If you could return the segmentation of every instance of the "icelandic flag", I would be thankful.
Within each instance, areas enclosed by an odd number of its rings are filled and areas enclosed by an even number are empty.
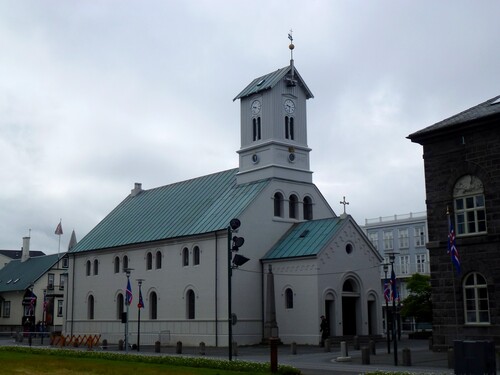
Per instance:
[[[55,230],[55,234],[57,235],[61,235],[63,234],[62,225],[60,221]]]
[[[126,291],[126,304],[129,305],[131,304],[132,300],[132,292],[131,288],[130,279],[128,279]]]
[[[454,230],[453,225],[450,218],[448,218],[449,224],[448,245],[447,253],[451,256],[452,263],[453,263],[456,269],[457,275],[460,275],[461,269],[461,268],[458,251],[456,247],[455,234]]]
[[[137,306],[140,310],[140,308],[144,308],[145,307],[144,305],[141,289],[139,289],[139,301]]]
[[[386,278],[384,285],[384,297],[386,302],[389,302],[391,299],[391,291],[390,284],[392,284]]]

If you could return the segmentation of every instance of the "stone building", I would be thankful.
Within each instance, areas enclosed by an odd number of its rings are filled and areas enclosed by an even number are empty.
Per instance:
[[[434,346],[451,346],[454,339],[492,339],[500,345],[500,258],[499,254],[500,246],[500,95],[447,119],[409,135],[410,140],[423,146],[429,238],[433,311]],[[450,227],[454,228],[460,263],[459,273],[447,252]]]

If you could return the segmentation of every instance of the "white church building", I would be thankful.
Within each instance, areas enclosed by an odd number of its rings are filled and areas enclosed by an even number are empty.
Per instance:
[[[239,167],[152,189],[144,189],[137,183],[129,195],[82,239],[69,254],[69,274],[63,335],[99,334],[111,341],[125,335],[122,314],[126,309],[125,302],[128,270],[133,297],[128,316],[129,343],[136,343],[139,328],[141,338],[154,337],[156,341],[160,332],[166,344],[181,341],[186,345],[227,346],[230,335],[240,345],[261,343],[271,334],[278,335],[283,343],[318,344],[321,336],[319,328],[321,314],[328,318],[331,336],[382,335],[382,292],[380,288],[380,264],[383,259],[350,215],[337,216],[313,183],[307,134],[306,101],[314,96],[294,66],[292,58],[289,65],[254,80],[235,97],[241,104],[241,143],[239,151]],[[277,329],[272,333],[266,328],[268,312],[275,313]],[[274,299],[269,299],[269,270],[274,276]],[[242,223],[236,233],[229,230],[231,220],[236,218]],[[236,255],[250,259],[237,268],[240,259],[231,259]],[[144,308],[139,310],[139,281]],[[237,317],[230,327],[230,310]],[[241,245],[238,252],[230,250],[234,245]],[[234,237],[244,238],[244,244],[239,243]]]

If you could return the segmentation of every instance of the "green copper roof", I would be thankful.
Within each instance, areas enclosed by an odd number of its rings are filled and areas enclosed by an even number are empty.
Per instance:
[[[292,66],[287,66],[273,72],[260,77],[255,79],[241,92],[233,99],[233,101],[241,98],[246,97],[265,90],[273,88],[277,84],[290,72]],[[294,67],[294,75],[297,80],[299,85],[305,90],[307,99],[315,97],[313,95],[296,69]]]
[[[13,260],[6,264],[0,271],[0,292],[21,291],[26,290],[27,288],[41,277],[55,265],[59,258],[58,254],[41,256],[30,258],[23,262],[20,260]]]
[[[75,246],[70,252],[79,252],[161,240],[166,239],[212,232],[226,228],[232,218],[237,217],[269,182],[265,180],[249,184],[236,185],[236,175],[238,169],[229,170],[148,190],[144,190],[134,197],[130,195],[124,200],[79,242]]]
[[[267,260],[288,258],[312,256],[316,255],[327,245],[342,226],[345,220],[339,217],[331,218],[302,222],[294,225],[262,259]]]

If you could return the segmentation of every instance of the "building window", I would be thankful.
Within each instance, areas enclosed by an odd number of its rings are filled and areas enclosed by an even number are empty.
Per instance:
[[[307,197],[304,197],[303,205],[304,213],[304,220],[312,220],[313,218],[313,213],[312,200],[310,197],[306,196]]]
[[[368,236],[373,246],[378,250],[378,232],[370,232],[369,231]]]
[[[149,298],[149,313],[150,319],[155,320],[157,319],[157,295],[154,291],[150,293]]]
[[[291,288],[287,288],[285,291],[285,308],[288,309],[293,309],[293,292]]]
[[[193,264],[195,265],[199,265],[200,263],[200,250],[198,246],[195,246],[193,250]]]
[[[89,259],[86,263],[86,276],[90,276],[91,274],[91,263]]]
[[[427,265],[426,254],[416,254],[416,272],[419,273],[427,273]]]
[[[283,196],[280,192],[276,192],[274,195],[274,216],[277,217],[283,217],[283,200],[284,202]]]
[[[188,266],[189,264],[189,252],[188,248],[184,247],[182,253],[182,265],[184,266]]]
[[[260,140],[261,138],[261,118],[259,117],[254,117],[253,120],[253,141]]]
[[[195,319],[195,295],[194,291],[190,289],[191,290],[188,290],[186,294],[187,310],[187,319]]]
[[[409,233],[407,228],[403,229],[398,229],[398,233],[399,247],[401,249],[405,249],[409,248]]]
[[[155,263],[156,269],[161,269],[162,267],[162,255],[161,251],[157,251],[156,254],[155,259],[156,265]]]
[[[116,318],[119,320],[121,320],[123,315],[124,309],[124,297],[122,293],[119,293],[117,297],[116,304]]]
[[[69,266],[69,261],[68,257],[64,257],[62,260],[62,267],[64,268],[68,268]]]
[[[68,275],[64,274],[60,274],[59,286],[59,290],[64,290],[66,281],[66,276]]]
[[[125,271],[125,270],[129,268],[129,260],[128,256],[124,255],[126,256],[123,256],[122,265],[122,269],[124,273]]]
[[[294,140],[294,119],[293,117],[285,116],[285,138],[287,139]]]
[[[425,246],[425,230],[424,226],[418,226],[414,227],[414,243],[415,247],[420,247]]]
[[[486,220],[485,207],[484,190],[482,182],[475,176],[468,175],[460,178],[455,185],[453,194],[455,211],[455,228],[457,235],[462,235],[486,233]]]
[[[58,317],[62,317],[63,315],[63,300],[57,300],[57,315]]]
[[[153,261],[152,259],[153,257],[151,252],[148,252],[146,256],[146,268],[147,270],[151,270],[152,268],[152,261]]]
[[[117,255],[117,257],[115,257],[114,262],[114,271],[115,273],[119,273],[120,271],[120,259]]]
[[[55,275],[52,273],[48,273],[48,280],[47,289],[49,290],[53,290],[54,288]]]
[[[403,256],[399,256],[399,260],[400,274],[405,275],[406,275],[410,274],[410,256],[408,255],[401,255]]]
[[[88,300],[88,304],[87,308],[88,308],[87,312],[87,316],[88,320],[93,320],[94,318],[94,299],[93,295],[89,295]]]
[[[297,213],[298,199],[296,195],[292,194],[289,198],[289,217],[292,218],[297,218]]]
[[[94,261],[94,275],[98,275],[98,261],[96,258]]]
[[[384,250],[393,250],[394,247],[393,232],[392,230],[388,231],[384,231],[383,233],[384,243]]]
[[[466,324],[482,324],[490,322],[489,311],[489,305],[487,285],[485,278],[480,273],[472,273],[466,277],[464,281],[465,309],[465,314]]]
[[[10,312],[11,302],[9,301],[4,301],[3,303],[2,316],[5,318],[9,318],[10,316]]]

